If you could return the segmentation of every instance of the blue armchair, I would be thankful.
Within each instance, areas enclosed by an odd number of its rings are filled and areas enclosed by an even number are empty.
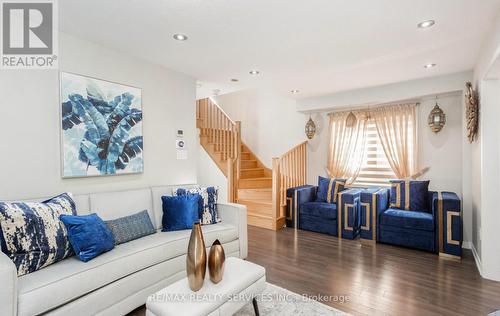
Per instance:
[[[374,234],[378,242],[399,245],[432,252],[461,257],[462,227],[460,200],[456,194],[451,192],[444,192],[440,193],[430,191],[425,202],[426,207],[421,210],[401,210],[390,206],[390,189],[370,189],[361,193],[360,209],[363,215],[363,207],[367,208],[366,215],[362,217],[361,225],[363,226],[364,220],[372,212],[376,212],[376,223],[372,223],[369,232],[361,233],[362,238],[371,239]],[[375,234],[372,233],[375,228]]]
[[[359,201],[361,189],[348,189],[339,193],[339,199],[335,202],[330,203],[326,202],[318,202],[316,197],[318,186],[308,186],[306,187],[294,188],[294,204],[297,205],[297,220],[299,229],[339,236],[339,228],[342,233],[342,237],[352,239],[356,238],[359,233]]]

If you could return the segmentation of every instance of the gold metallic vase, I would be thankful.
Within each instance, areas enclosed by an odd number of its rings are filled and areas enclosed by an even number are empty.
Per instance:
[[[186,267],[188,282],[191,290],[196,292],[203,286],[206,270],[206,261],[207,261],[205,245],[200,223],[196,221],[193,225],[188,247],[186,262]]]
[[[210,249],[208,261],[208,264],[210,279],[213,283],[217,283],[221,281],[223,276],[224,271],[225,255],[224,250],[219,240],[215,240]]]

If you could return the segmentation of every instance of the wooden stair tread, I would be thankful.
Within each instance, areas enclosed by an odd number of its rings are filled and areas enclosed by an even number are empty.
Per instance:
[[[250,178],[242,179],[240,180],[251,181],[267,180],[272,180],[272,177],[258,177],[254,178]]]
[[[237,202],[239,204],[260,204],[266,206],[272,206],[272,200],[263,200],[245,199],[238,199]]]

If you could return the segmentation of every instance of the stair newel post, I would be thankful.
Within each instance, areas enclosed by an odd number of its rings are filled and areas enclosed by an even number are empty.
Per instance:
[[[241,121],[237,121],[235,122],[236,126],[236,148],[237,152],[236,163],[236,175],[237,183],[239,182],[241,173]]]
[[[227,159],[227,174],[228,200],[231,204],[232,203],[236,202],[236,198],[235,179],[235,159],[229,158],[231,159]]]
[[[278,225],[277,220],[281,215],[281,200],[280,202],[281,197],[280,178],[281,180],[280,173],[280,158],[272,158],[272,202],[273,214],[274,218],[273,221],[273,225]],[[281,227],[275,227],[276,230]]]

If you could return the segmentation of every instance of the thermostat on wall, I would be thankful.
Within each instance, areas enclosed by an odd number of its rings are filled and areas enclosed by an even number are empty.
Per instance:
[[[176,135],[178,137],[184,137],[184,135],[183,130],[177,130]]]
[[[185,147],[186,145],[184,140],[182,139],[177,139],[176,142],[176,149],[185,149]]]

